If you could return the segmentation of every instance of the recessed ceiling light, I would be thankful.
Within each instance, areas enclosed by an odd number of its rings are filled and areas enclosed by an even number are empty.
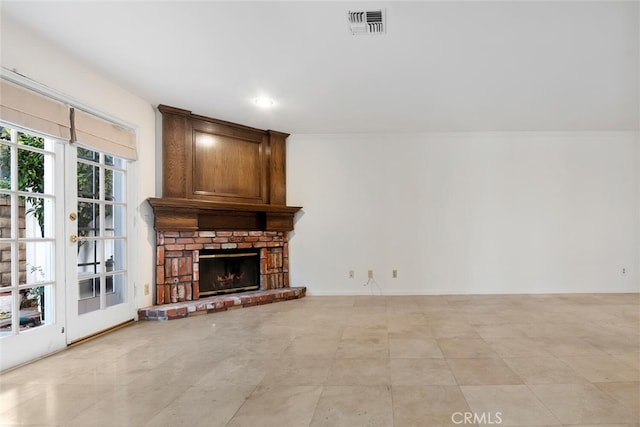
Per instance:
[[[261,108],[271,108],[275,105],[275,101],[271,98],[267,97],[257,97],[253,99],[253,103],[257,106]]]

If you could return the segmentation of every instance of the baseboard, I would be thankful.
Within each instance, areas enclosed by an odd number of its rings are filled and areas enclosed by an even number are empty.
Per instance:
[[[503,290],[459,291],[461,290],[401,290],[387,291],[383,289],[380,293],[376,288],[373,293],[370,291],[317,291],[307,288],[307,296],[401,296],[422,295],[427,296],[450,295],[533,295],[556,294],[640,294],[640,289],[628,290],[592,290],[588,289],[576,290],[575,289],[569,290],[538,290],[534,291],[530,290],[515,291],[511,290],[507,291]]]

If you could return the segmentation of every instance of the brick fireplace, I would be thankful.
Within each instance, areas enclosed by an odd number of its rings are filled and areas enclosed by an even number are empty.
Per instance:
[[[289,288],[288,267],[288,240],[285,232],[266,231],[157,231],[156,296],[157,304],[164,304],[196,300],[200,298],[200,252],[204,250],[235,249],[258,249],[260,265],[259,284],[259,290],[267,290],[285,288]]]
[[[183,317],[193,313],[225,310],[231,307],[246,306],[302,297],[306,291],[305,287],[291,288],[289,282],[288,233],[294,229],[294,216],[302,208],[286,205],[286,133],[269,130],[262,130],[198,115],[182,109],[161,105],[157,107],[162,115],[162,197],[147,199],[154,212],[154,225],[157,240],[155,296],[157,305],[139,310],[140,319],[169,319]],[[202,262],[207,263],[206,257],[219,250],[232,253],[243,250],[254,251],[252,257],[254,276],[256,253],[259,260],[258,284],[236,288],[227,295],[227,289],[215,289],[211,297],[211,276],[202,279]],[[257,285],[258,290],[249,290]]]

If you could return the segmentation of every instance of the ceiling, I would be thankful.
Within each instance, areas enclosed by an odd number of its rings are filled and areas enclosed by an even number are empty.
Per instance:
[[[295,133],[478,131],[638,130],[639,126],[640,57],[638,1],[498,2],[471,1],[300,2],[128,1],[1,1],[2,19],[11,19],[32,29],[126,89],[155,105],[166,104],[204,115],[257,127]],[[387,31],[384,35],[351,36],[346,17],[348,10],[386,8]],[[259,109],[250,101],[260,94],[275,97],[277,104],[269,110]]]

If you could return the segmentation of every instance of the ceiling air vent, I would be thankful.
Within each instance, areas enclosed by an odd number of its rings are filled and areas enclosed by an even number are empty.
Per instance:
[[[347,17],[352,35],[382,34],[386,32],[386,16],[385,9],[380,10],[358,11],[347,11]]]

